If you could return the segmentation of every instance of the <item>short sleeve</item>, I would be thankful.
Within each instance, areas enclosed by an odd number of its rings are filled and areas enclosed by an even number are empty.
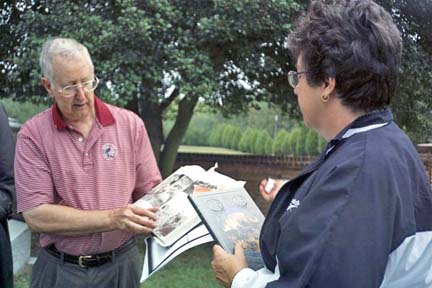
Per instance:
[[[18,135],[17,141],[15,163],[15,178],[17,201],[17,212],[23,212],[35,208],[42,204],[54,203],[54,189],[50,170],[46,158],[33,139],[20,132]]]
[[[136,145],[135,150],[137,162],[136,173],[136,183],[134,192],[133,196],[135,202],[137,200],[141,197],[155,186],[161,182],[161,177],[148,135],[143,122],[140,120],[138,123],[138,129]]]

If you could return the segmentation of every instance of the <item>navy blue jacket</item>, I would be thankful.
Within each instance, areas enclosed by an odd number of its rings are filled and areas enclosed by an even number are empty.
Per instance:
[[[266,287],[336,287],[364,288],[379,287],[382,282],[390,254],[396,250],[406,238],[423,231],[432,232],[432,196],[429,182],[415,148],[409,139],[394,122],[389,109],[372,112],[357,119],[337,135],[329,144],[318,160],[304,169],[299,176],[285,184],[278,193],[270,208],[261,233],[260,245],[266,267],[273,272],[278,261],[280,276],[278,280],[268,283]],[[355,134],[345,138],[347,131],[375,124],[384,124],[384,126]]]

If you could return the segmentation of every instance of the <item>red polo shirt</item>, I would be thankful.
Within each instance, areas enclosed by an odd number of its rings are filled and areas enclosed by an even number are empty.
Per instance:
[[[160,175],[143,121],[133,112],[104,103],[95,97],[96,120],[86,140],[82,134],[65,124],[60,117],[57,105],[37,115],[25,123],[18,134],[16,148],[15,173],[18,212],[27,211],[45,203],[62,205],[85,210],[103,210],[123,207],[133,202],[161,181]],[[40,243],[44,247],[54,242],[58,250],[75,255],[86,255],[110,251],[118,247],[132,236],[132,233],[120,231],[111,231],[82,236],[71,237],[53,234],[41,234]]]

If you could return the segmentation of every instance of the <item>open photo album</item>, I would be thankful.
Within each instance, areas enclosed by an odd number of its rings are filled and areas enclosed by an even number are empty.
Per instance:
[[[205,243],[215,241],[232,254],[233,242],[240,241],[246,249],[245,253],[251,268],[262,268],[262,261],[258,244],[258,238],[263,219],[263,216],[244,188],[245,181],[238,181],[215,171],[217,165],[206,171],[200,166],[193,165],[181,167],[142,197],[134,203],[144,208],[153,207],[159,207],[157,226],[152,232],[152,236],[145,239],[146,248],[141,283],[181,253],[195,246]],[[200,205],[201,201],[195,199],[206,199],[205,195],[212,195],[220,200],[224,207],[230,207],[228,201],[239,204],[238,208],[253,210],[253,217],[245,219],[254,223],[254,231],[250,223],[242,222],[237,224],[246,226],[240,228],[234,224],[236,214],[229,216],[231,220],[226,220],[226,231],[219,231],[219,222],[215,224],[207,219],[207,214],[204,210],[207,204]],[[254,236],[248,236],[244,239],[235,236],[236,230],[240,233],[254,233]],[[231,242],[227,241],[221,236],[224,232]],[[209,216],[221,217],[225,214],[219,214],[215,213]],[[236,191],[234,196],[228,196]],[[234,197],[230,201],[228,197]]]
[[[155,240],[162,246],[166,247],[170,246],[201,222],[199,216],[187,198],[188,195],[194,193],[201,193],[214,191],[228,187],[242,187],[245,182],[238,181],[216,172],[211,168],[208,172],[199,166],[184,166],[165,179],[136,202],[135,204],[145,208],[152,207],[159,207],[157,225],[153,232]]]

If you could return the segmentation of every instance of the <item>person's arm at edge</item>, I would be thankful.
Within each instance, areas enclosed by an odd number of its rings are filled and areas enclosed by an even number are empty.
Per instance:
[[[0,219],[4,219],[8,217],[12,211],[14,196],[15,187],[14,186],[14,179],[13,162],[15,151],[15,144],[13,135],[12,131],[9,126],[7,114],[2,105],[0,104],[0,174]]]

